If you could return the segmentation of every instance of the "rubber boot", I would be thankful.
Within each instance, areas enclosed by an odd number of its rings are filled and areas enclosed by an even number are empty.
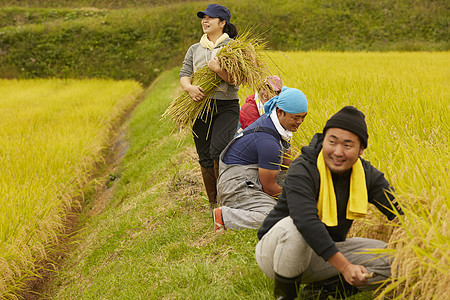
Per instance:
[[[279,275],[275,273],[274,288],[274,294],[276,299],[281,300],[293,300],[297,298],[297,294],[298,288],[300,284],[301,279],[301,275],[297,277],[293,278],[287,278]]]
[[[216,180],[214,168],[207,168],[201,167],[201,171],[203,180],[210,205],[210,210],[212,211],[217,205],[217,193]]]
[[[312,299],[323,300],[328,299],[328,296],[332,296],[335,299],[345,299],[345,298],[356,294],[360,292],[360,290],[346,282],[343,276],[337,275],[336,276],[320,281],[315,282],[307,284],[302,290],[302,299]]]

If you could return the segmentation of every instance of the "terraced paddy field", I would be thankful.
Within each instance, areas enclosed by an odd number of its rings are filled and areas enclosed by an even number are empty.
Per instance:
[[[28,276],[35,274],[37,270],[36,263],[46,259],[52,252],[53,247],[63,229],[65,217],[69,209],[77,204],[75,199],[82,199],[84,188],[94,170],[95,164],[101,162],[104,150],[111,135],[111,130],[119,122],[122,115],[135,104],[143,89],[135,81],[89,80],[49,80],[0,80],[0,266],[0,298],[17,290]]]

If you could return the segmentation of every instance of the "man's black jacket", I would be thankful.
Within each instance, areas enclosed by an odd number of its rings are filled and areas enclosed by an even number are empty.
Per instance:
[[[344,241],[353,221],[346,219],[346,211],[349,193],[351,169],[340,175],[332,174],[333,182],[336,196],[338,215],[338,225],[334,227],[329,227],[322,223],[318,216],[317,202],[319,194],[320,182],[319,172],[317,168],[317,156],[322,148],[323,134],[317,133],[308,146],[302,147],[302,153],[290,166],[284,184],[282,192],[276,205],[266,218],[258,231],[259,240],[279,221],[288,216],[292,218],[296,227],[316,254],[327,260],[338,251],[334,242]],[[395,216],[391,203],[394,203],[394,191],[382,173],[372,166],[368,161],[361,159],[365,173],[367,190],[369,203],[374,204],[391,221]],[[394,206],[398,209],[395,202]]]

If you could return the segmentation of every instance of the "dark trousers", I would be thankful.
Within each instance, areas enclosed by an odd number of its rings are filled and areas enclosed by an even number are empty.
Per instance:
[[[211,99],[209,114],[200,118],[195,121],[193,128],[194,141],[199,158],[199,164],[205,168],[214,168],[214,160],[218,160],[219,156],[222,151],[232,139],[237,129],[238,124],[240,107],[239,106],[239,100],[219,100]]]

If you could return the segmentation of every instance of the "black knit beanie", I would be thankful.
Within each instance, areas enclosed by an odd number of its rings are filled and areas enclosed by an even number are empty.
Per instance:
[[[352,132],[358,136],[364,148],[367,148],[367,144],[368,138],[367,128],[364,114],[353,106],[346,106],[336,113],[327,121],[323,130],[324,136],[328,128],[340,128]]]

